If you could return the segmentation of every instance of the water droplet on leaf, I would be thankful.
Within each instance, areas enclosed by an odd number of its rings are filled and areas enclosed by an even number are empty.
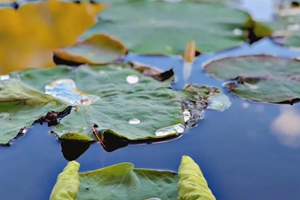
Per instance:
[[[290,24],[292,25],[288,25],[287,28],[288,31],[296,31],[300,30],[300,24]]]
[[[2,112],[4,113],[0,113],[0,120],[3,120],[9,117],[9,113]]]
[[[100,100],[100,97],[93,95],[87,94],[76,89],[76,85],[74,81],[71,79],[59,79],[45,86],[45,93],[55,97],[64,101],[72,105],[89,105],[96,101]]]
[[[139,77],[136,75],[130,75],[126,77],[126,81],[130,84],[135,84],[139,81]]]
[[[0,81],[2,81],[10,79],[10,76],[8,75],[0,75]]]
[[[243,31],[240,29],[237,28],[233,30],[233,34],[237,36],[239,36],[243,35]]]
[[[140,123],[140,120],[136,118],[133,118],[129,120],[128,123],[131,124],[135,124],[133,125],[138,124]]]
[[[175,134],[183,133],[185,129],[185,126],[182,124],[179,124],[175,125],[167,127],[162,128],[157,130],[155,133],[156,136],[164,136],[168,135]]]

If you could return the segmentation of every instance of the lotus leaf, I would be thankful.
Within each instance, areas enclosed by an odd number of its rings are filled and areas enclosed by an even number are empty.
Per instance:
[[[101,12],[99,18],[101,19],[98,24],[85,32],[82,38],[86,38],[96,34],[106,34],[122,41],[130,52],[144,54],[157,54],[180,55],[183,53],[185,45],[191,40],[195,40],[198,51],[209,52],[223,50],[237,46],[243,42],[247,37],[243,30],[255,28],[256,23],[252,19],[249,14],[241,10],[229,8],[221,4],[209,3],[199,3],[188,1],[182,1],[174,3],[163,1],[158,1],[138,0],[112,6]],[[271,33],[268,28],[266,32],[261,32],[257,30],[254,32],[260,32],[260,37],[267,36]]]
[[[300,79],[298,74],[300,73],[300,63],[299,61],[269,56],[255,56],[233,57],[214,61],[204,66],[205,71],[211,75],[217,78],[230,81],[224,85],[231,92],[237,96],[251,100],[260,102],[281,103],[281,102],[292,103],[300,98]]]
[[[67,199],[71,200],[104,199],[125,199],[138,200],[155,199],[174,200],[177,196],[179,200],[196,200],[200,199],[211,200],[215,200],[215,198],[210,190],[204,177],[198,165],[188,156],[183,156],[179,169],[179,177],[176,172],[145,169],[135,169],[133,164],[129,163],[123,163],[117,164],[93,171],[78,173],[79,165],[76,161],[69,162],[63,171],[59,176],[50,196],[50,200],[60,200]]]
[[[156,80],[152,77],[144,75],[140,69],[134,69],[128,64],[111,64],[100,66],[81,66],[77,68],[71,68],[64,66],[47,69],[28,69],[1,76],[0,87],[0,112],[2,117],[0,121],[0,140],[2,144],[6,144],[18,134],[19,130],[30,125],[49,111],[54,111],[46,115],[46,119],[73,105],[73,111],[61,120],[59,124],[55,126],[54,132],[63,139],[92,141],[99,137],[105,141],[105,135],[113,135],[128,140],[143,140],[168,137],[180,135],[185,129],[194,125],[202,118],[202,112],[207,107],[209,95],[219,93],[218,89],[190,85],[182,91],[175,91],[170,88],[171,78],[161,82]]]

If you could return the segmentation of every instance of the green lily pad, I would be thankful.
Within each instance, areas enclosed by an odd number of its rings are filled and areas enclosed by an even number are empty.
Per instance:
[[[203,110],[207,108],[209,95],[220,92],[216,88],[202,87],[190,85],[182,91],[175,91],[170,88],[171,78],[161,82],[154,79],[162,79],[147,68],[151,76],[145,76],[140,68],[133,69],[130,64],[112,64],[102,66],[70,68],[64,66],[48,69],[30,69],[11,73],[8,80],[0,81],[0,105],[0,112],[3,119],[0,120],[0,140],[3,145],[16,136],[19,130],[30,125],[36,120],[50,111],[62,111],[69,106],[75,106],[70,114],[62,119],[59,124],[55,126],[54,131],[61,139],[87,141],[100,140],[105,141],[107,135],[113,135],[124,140],[137,141],[150,139],[165,138],[182,134],[186,129],[195,125],[202,116]],[[47,115],[45,119],[55,116],[55,112]]]
[[[244,30],[254,28],[256,23],[251,18],[249,14],[241,10],[230,8],[220,4],[210,3],[199,3],[188,1],[182,1],[175,3],[171,3],[163,1],[156,1],[140,0],[112,6],[100,13],[100,19],[98,24],[86,31],[82,38],[83,39],[96,34],[106,34],[122,41],[130,52],[144,54],[157,54],[180,55],[182,54],[187,43],[191,40],[195,40],[197,46],[197,50],[203,52],[210,52],[222,50],[238,46],[248,37]],[[260,32],[261,37],[270,35],[270,31],[265,32]]]
[[[275,21],[270,23],[270,26],[274,29],[273,36],[277,42],[281,44],[299,48],[300,46],[300,7],[287,6],[279,6],[279,7],[276,12],[276,19]]]
[[[244,98],[254,101],[262,102],[279,103],[285,102],[288,103],[292,103],[300,98],[300,63],[299,61],[269,56],[255,56],[233,57],[214,61],[204,66],[205,71],[214,77],[229,81],[224,85],[229,91],[238,96]]]
[[[62,173],[58,177],[56,184],[53,189],[49,200],[67,199],[70,200],[81,200],[94,199],[97,197],[101,197],[101,199],[120,199],[143,200],[153,198],[157,198],[167,200],[174,200],[177,196],[177,185],[178,177],[176,173],[168,171],[159,171],[147,169],[134,169],[134,165],[130,163],[122,163],[114,165],[93,171],[81,173],[78,173],[79,165],[76,161],[71,161],[66,167]]]
[[[179,177],[176,172],[145,169],[135,169],[133,164],[129,163],[123,163],[117,164],[93,171],[88,172],[78,173],[80,164],[75,161],[69,162],[61,174],[59,174],[57,181],[50,195],[50,200],[56,200],[60,199],[69,200],[82,200],[93,199],[101,197],[101,199],[120,199],[143,200],[149,199],[164,200],[173,200],[177,198],[179,200],[193,200],[200,199],[215,200],[215,198],[210,190],[204,177],[198,165],[188,156],[183,156],[179,170]]]

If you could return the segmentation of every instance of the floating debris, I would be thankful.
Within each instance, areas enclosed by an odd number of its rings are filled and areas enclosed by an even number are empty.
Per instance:
[[[211,95],[208,100],[208,107],[206,108],[216,110],[223,111],[227,110],[231,105],[231,102],[228,97],[224,94],[219,93],[215,93]]]
[[[129,120],[128,123],[134,125],[141,123],[140,122],[140,120],[136,118],[133,118]]]
[[[136,75],[130,75],[126,77],[126,81],[130,84],[134,84],[138,83],[139,79],[140,78]]]
[[[179,134],[184,132],[185,128],[186,127],[182,124],[178,124],[171,126],[162,128],[157,130],[155,133],[156,136],[165,136],[175,134]]]
[[[186,122],[190,119],[191,115],[189,111],[186,109],[184,109],[183,114],[182,112],[183,116],[184,122]]]
[[[89,105],[96,101],[100,100],[100,97],[94,95],[90,95],[80,91],[76,89],[76,85],[74,81],[71,79],[59,79],[45,86],[45,93],[55,97],[64,101],[72,105]]]

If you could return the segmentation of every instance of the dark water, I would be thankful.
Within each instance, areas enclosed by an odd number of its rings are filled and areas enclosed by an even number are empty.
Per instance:
[[[179,139],[167,142],[149,145],[133,145],[108,153],[102,149],[101,144],[94,144],[77,160],[81,165],[80,171],[92,170],[122,162],[132,162],[137,167],[142,168],[165,169],[177,171],[182,155],[189,155],[199,164],[213,192],[218,200],[296,200],[300,199],[300,104],[290,105],[275,105],[259,103],[253,103],[228,94],[232,102],[232,106],[224,112],[206,110],[204,119],[200,121],[198,127],[187,132]],[[0,199],[25,200],[45,200],[49,198],[50,193],[58,175],[67,163],[61,152],[61,145],[53,135],[48,134],[50,129],[45,126],[36,125],[23,137],[14,141],[12,147],[0,147]],[[177,76],[174,88],[180,89],[187,83],[222,87],[222,82],[214,79],[203,73],[202,64],[208,61],[219,57],[265,53],[290,58],[300,56],[299,52],[275,44],[267,38],[251,46],[245,44],[238,48],[213,54],[199,56],[194,64],[192,74],[188,80],[184,81],[182,77],[182,60],[175,58],[127,55],[126,60],[134,60],[153,65],[165,69],[173,67]]]

